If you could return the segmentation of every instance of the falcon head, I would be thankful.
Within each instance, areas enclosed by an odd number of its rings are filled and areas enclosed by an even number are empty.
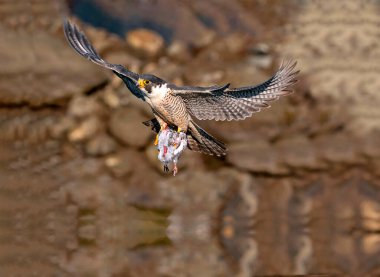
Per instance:
[[[165,87],[166,88],[167,83],[163,80],[153,75],[149,74],[142,74],[138,80],[137,85],[140,89],[143,92],[149,97],[154,95],[155,94],[160,94],[165,93],[167,92],[161,88]]]

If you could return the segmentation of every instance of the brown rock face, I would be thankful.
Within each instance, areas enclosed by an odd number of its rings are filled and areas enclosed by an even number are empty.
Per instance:
[[[83,118],[94,114],[100,114],[102,108],[95,98],[91,97],[80,96],[76,97],[73,97],[71,101],[70,102],[68,109],[68,114],[73,117],[79,118]]]
[[[143,115],[139,110],[132,108],[120,108],[115,111],[112,115],[109,124],[109,129],[112,134],[119,140],[126,145],[138,148],[141,148],[147,145],[149,139],[151,139],[152,135],[151,131],[147,127],[142,124],[142,122],[147,120],[148,118]]]
[[[138,29],[128,32],[126,39],[128,45],[141,57],[147,59],[158,57],[162,52],[164,48],[164,41],[162,37],[158,34],[152,31],[145,29]]]
[[[109,136],[105,134],[100,134],[91,139],[86,145],[86,153],[90,155],[98,156],[102,156],[107,155],[114,152],[117,148],[117,144],[114,139]]]
[[[62,37],[56,37],[38,30],[32,33],[24,30],[17,32],[0,25],[0,32],[4,40],[0,47],[0,59],[7,62],[0,64],[0,101],[4,104],[16,104],[27,103],[34,106],[40,106],[44,104],[59,104],[73,96],[88,90],[100,84],[106,80],[106,76],[104,71],[75,54]]]
[[[68,134],[68,139],[72,142],[86,141],[91,138],[97,133],[99,132],[102,127],[102,124],[99,118],[98,118],[94,116],[88,118],[84,120],[75,128]]]
[[[187,62],[191,59],[191,55],[192,55],[189,48],[187,44],[180,40],[175,40],[177,41],[174,41],[168,46],[167,53],[169,57],[177,61],[182,62]]]
[[[281,164],[281,157],[271,148],[270,144],[263,141],[255,141],[255,143],[247,143],[235,144],[230,147],[228,157],[227,155],[227,160],[235,166],[244,170],[248,170],[254,172],[262,172],[271,174],[275,175],[282,174],[288,174],[289,172],[283,164]]]
[[[380,81],[377,77],[380,70],[378,61],[380,57],[378,36],[376,34],[380,22],[378,1],[374,1],[363,4],[359,1],[349,1],[344,5],[338,0],[333,0],[324,6],[317,3],[304,6],[302,12],[297,17],[296,21],[289,30],[288,41],[280,48],[285,53],[298,59],[301,66],[306,74],[310,73],[309,81],[312,87],[311,92],[314,97],[325,101],[325,105],[332,109],[331,105],[336,107],[341,106],[346,109],[352,120],[347,124],[349,129],[361,129],[361,134],[365,135],[379,129],[380,112],[376,105],[380,100],[378,92],[380,88]],[[347,29],[345,24],[339,24],[345,20],[352,27]],[[329,24],[331,28],[322,28],[323,24]],[[361,10],[357,14],[355,10]]]

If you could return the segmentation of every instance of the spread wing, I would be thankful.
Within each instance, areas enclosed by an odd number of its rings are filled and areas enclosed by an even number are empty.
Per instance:
[[[263,83],[258,85],[231,89],[221,86],[219,90],[198,91],[184,90],[173,88],[173,94],[180,96],[184,101],[189,112],[197,118],[201,120],[241,120],[251,116],[254,112],[258,112],[262,108],[269,107],[268,102],[276,100],[280,97],[291,93],[290,86],[296,82],[296,76],[299,71],[295,71],[296,62],[289,62],[282,64],[278,71],[269,79]]]
[[[79,30],[75,25],[66,20],[64,23],[64,32],[67,39],[72,48],[78,53],[89,60],[99,65],[112,70],[113,72],[123,80],[129,89],[135,96],[144,100],[144,96],[140,89],[135,85],[139,79],[139,75],[126,69],[123,65],[112,64],[107,62],[101,58],[87,38],[84,33]]]
[[[216,93],[225,91],[230,85],[231,84],[227,84],[219,86],[218,85],[214,86],[205,87],[193,86],[183,86],[179,87],[173,84],[169,84],[168,87],[175,91],[175,93],[179,94],[198,93]]]

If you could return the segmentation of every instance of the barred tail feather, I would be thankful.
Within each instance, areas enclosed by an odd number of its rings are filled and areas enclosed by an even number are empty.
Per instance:
[[[188,139],[189,149],[211,155],[222,156],[226,155],[227,150],[226,145],[209,134],[203,129],[195,123],[195,122],[191,121],[189,126],[190,136],[190,140],[188,134]]]

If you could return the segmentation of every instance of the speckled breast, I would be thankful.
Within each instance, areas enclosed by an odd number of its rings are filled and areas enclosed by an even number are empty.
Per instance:
[[[161,104],[162,110],[159,112],[161,113],[166,117],[165,119],[171,123],[179,127],[183,130],[187,130],[189,119],[189,114],[187,111],[185,104],[181,98],[170,94],[167,94],[162,101],[162,106]]]

